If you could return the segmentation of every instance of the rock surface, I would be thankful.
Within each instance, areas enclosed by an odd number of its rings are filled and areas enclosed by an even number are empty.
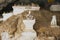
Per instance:
[[[34,26],[34,30],[36,31],[39,36],[37,37],[41,38],[42,35],[42,39],[44,35],[44,38],[51,37],[49,36],[58,37],[60,34],[60,28],[51,28],[50,25],[52,15],[56,14],[55,15],[57,16],[58,25],[60,25],[59,17],[60,19],[59,13],[55,13],[56,12],[53,13],[49,11],[45,10],[42,10],[38,11],[32,11],[31,15],[33,15],[36,20],[36,22]],[[28,15],[28,11],[26,11],[24,12],[20,15],[14,15],[10,17],[10,18],[5,21],[1,23],[0,24],[0,35],[1,33],[1,32],[6,31],[11,35],[15,35],[13,36],[12,36],[11,40],[18,40],[20,37],[22,31],[23,33],[24,27],[24,25],[22,21],[22,20],[27,18],[25,17],[26,15],[27,13]],[[3,29],[3,30],[2,31],[2,29]]]

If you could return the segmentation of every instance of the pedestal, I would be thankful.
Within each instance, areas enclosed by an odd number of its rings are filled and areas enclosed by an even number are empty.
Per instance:
[[[22,32],[20,39],[21,40],[34,40],[36,37],[36,33],[33,28],[33,26],[35,23],[35,19],[33,20],[23,20],[23,22],[25,26],[24,32]]]
[[[9,34],[7,32],[3,32],[2,34],[1,32],[1,39],[4,40],[11,40],[9,38]]]

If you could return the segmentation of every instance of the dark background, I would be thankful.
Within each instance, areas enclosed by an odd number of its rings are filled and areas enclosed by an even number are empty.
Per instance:
[[[22,5],[27,5],[32,3],[37,4],[42,8],[49,9],[49,7],[53,4],[57,4],[58,3],[59,5],[60,1],[60,0],[54,0],[50,2],[47,1],[49,0],[0,0],[0,15],[1,17],[3,12],[4,12],[8,13],[6,12],[10,12],[13,11],[12,7],[14,4],[19,5],[17,4]]]

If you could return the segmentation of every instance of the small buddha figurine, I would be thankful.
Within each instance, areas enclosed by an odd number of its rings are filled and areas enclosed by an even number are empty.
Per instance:
[[[59,28],[59,25],[58,27],[57,22],[56,15],[54,15],[52,16],[51,27],[55,27]]]
[[[53,15],[52,18],[51,24],[52,26],[57,25],[56,15]]]

